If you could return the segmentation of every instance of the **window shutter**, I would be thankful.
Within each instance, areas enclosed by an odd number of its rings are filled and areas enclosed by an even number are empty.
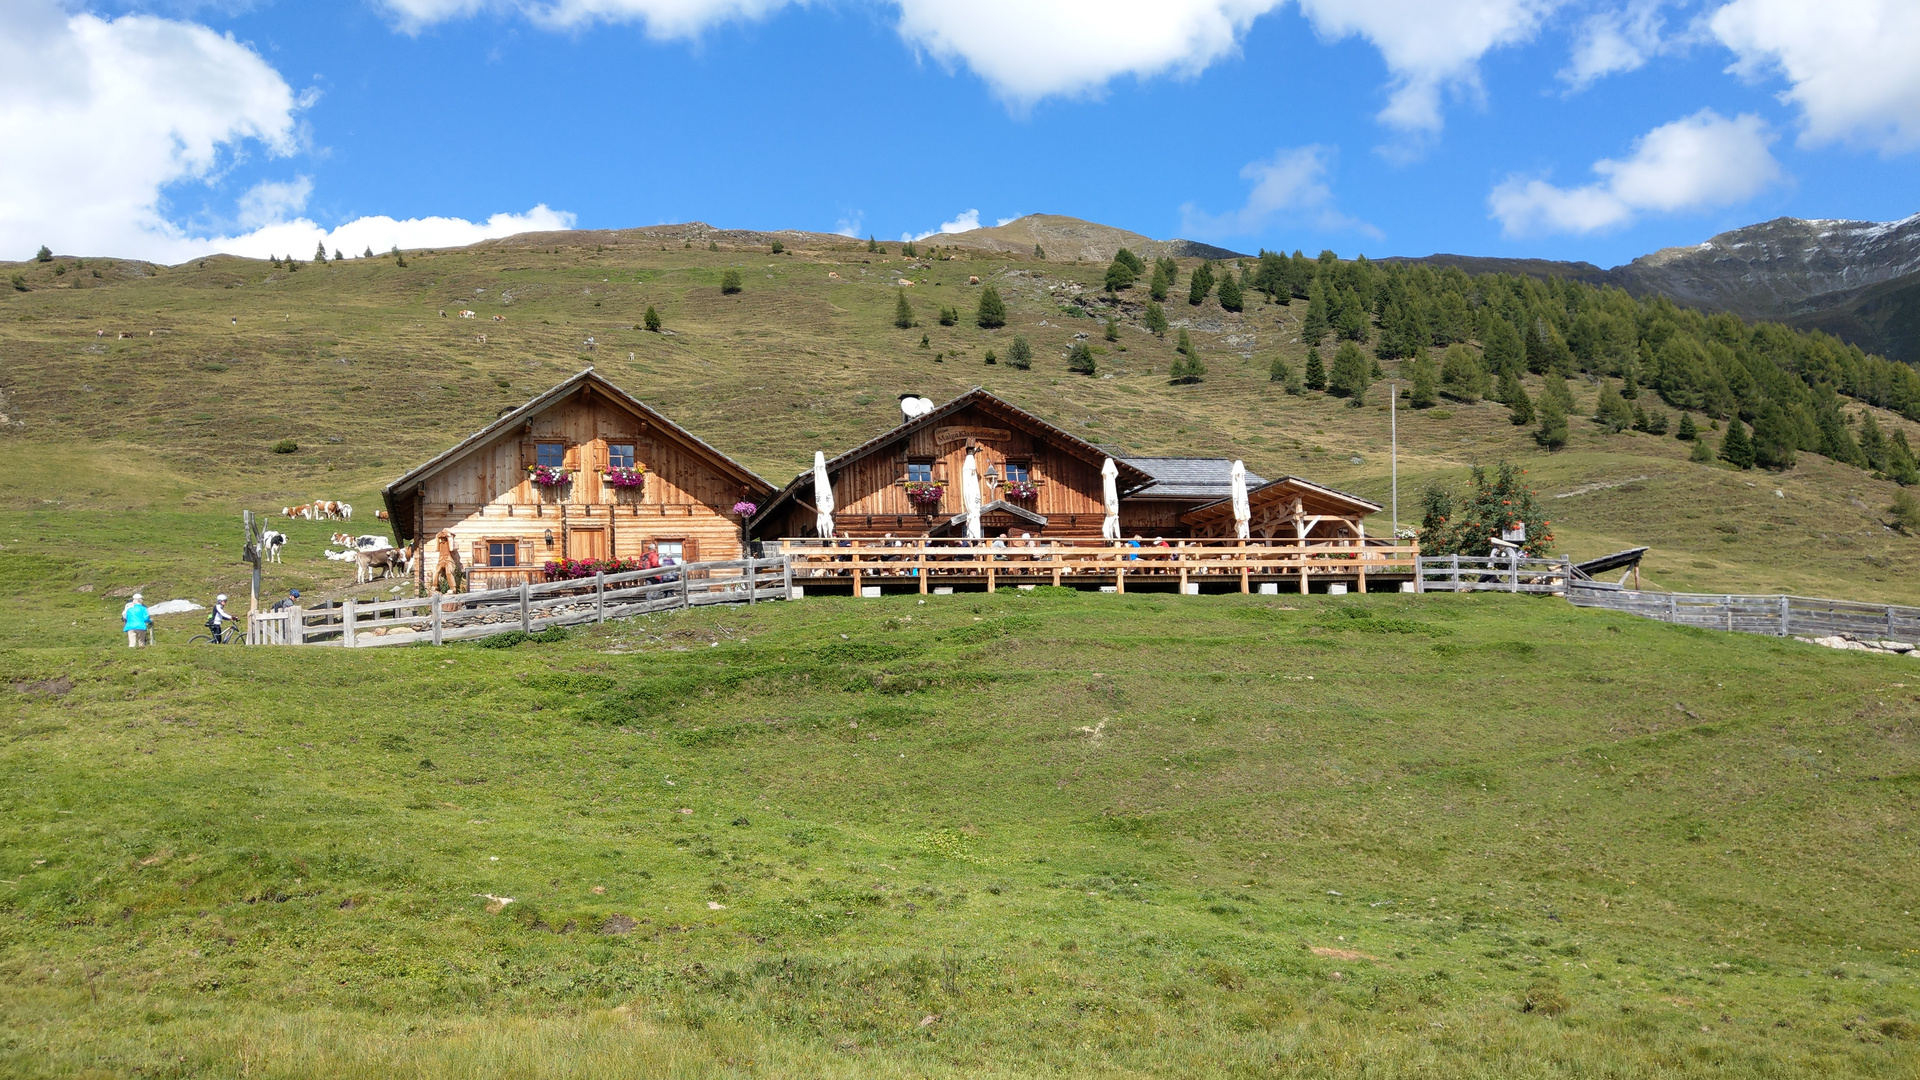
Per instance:
[[[683,542],[683,561],[689,563],[699,561],[699,542],[697,538],[690,537]]]
[[[486,567],[489,563],[486,541],[474,541],[472,546],[473,554],[471,565],[475,567]]]

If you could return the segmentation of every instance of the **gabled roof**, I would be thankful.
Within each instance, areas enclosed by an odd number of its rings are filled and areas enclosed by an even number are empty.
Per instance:
[[[1048,522],[1048,518],[1027,508],[1010,503],[1002,499],[997,499],[983,505],[981,509],[982,517],[995,513],[1005,513],[1016,519],[1037,528],[1044,528]],[[936,535],[964,525],[967,516],[964,512],[949,518],[947,522],[933,530]]]
[[[1154,484],[1133,493],[1130,497],[1152,499],[1189,499],[1214,500],[1231,497],[1232,459],[1221,458],[1173,457],[1129,457],[1121,459],[1154,477]],[[1249,487],[1266,483],[1266,479],[1250,472],[1246,475]]]
[[[1300,495],[1306,503],[1320,503],[1329,508],[1366,515],[1380,511],[1384,507],[1361,497],[1293,476],[1284,476],[1250,489],[1248,495],[1249,503],[1255,505],[1292,495]],[[1196,507],[1180,515],[1181,522],[1190,524],[1209,517],[1232,514],[1230,496]]]
[[[390,483],[382,493],[396,529],[403,527],[396,500],[409,496],[411,488],[507,430],[525,423],[541,412],[589,385],[673,436],[696,448],[760,491],[770,491],[775,486],[597,373],[589,366],[522,405],[501,415],[488,425]]]
[[[974,388],[922,415],[872,438],[828,460],[826,464],[829,475],[848,464],[892,445],[913,431],[935,423],[963,409],[974,406],[996,413],[1026,428],[1044,433],[1051,442],[1065,446],[1086,459],[1095,462],[1114,455],[978,387]],[[796,475],[750,522],[750,526],[769,516],[813,479],[810,467]],[[1124,497],[1153,482],[1152,475],[1116,456],[1119,473],[1119,493]]]

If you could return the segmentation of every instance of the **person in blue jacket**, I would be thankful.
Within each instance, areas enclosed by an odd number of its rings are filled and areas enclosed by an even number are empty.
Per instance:
[[[141,593],[135,592],[123,610],[124,628],[128,636],[128,644],[130,648],[136,648],[151,644],[151,616]]]

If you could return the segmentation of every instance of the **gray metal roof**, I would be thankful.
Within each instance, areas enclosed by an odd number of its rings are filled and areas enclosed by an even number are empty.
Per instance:
[[[1155,483],[1134,493],[1133,498],[1203,499],[1211,500],[1231,497],[1231,459],[1184,457],[1126,457],[1120,459],[1154,477]],[[1249,490],[1267,482],[1263,478],[1249,471],[1247,478]]]

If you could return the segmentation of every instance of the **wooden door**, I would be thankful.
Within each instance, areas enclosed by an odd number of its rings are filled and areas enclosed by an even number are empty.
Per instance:
[[[605,560],[608,554],[606,529],[598,527],[586,528],[574,527],[569,530],[568,543],[569,550],[567,557],[576,560]]]

